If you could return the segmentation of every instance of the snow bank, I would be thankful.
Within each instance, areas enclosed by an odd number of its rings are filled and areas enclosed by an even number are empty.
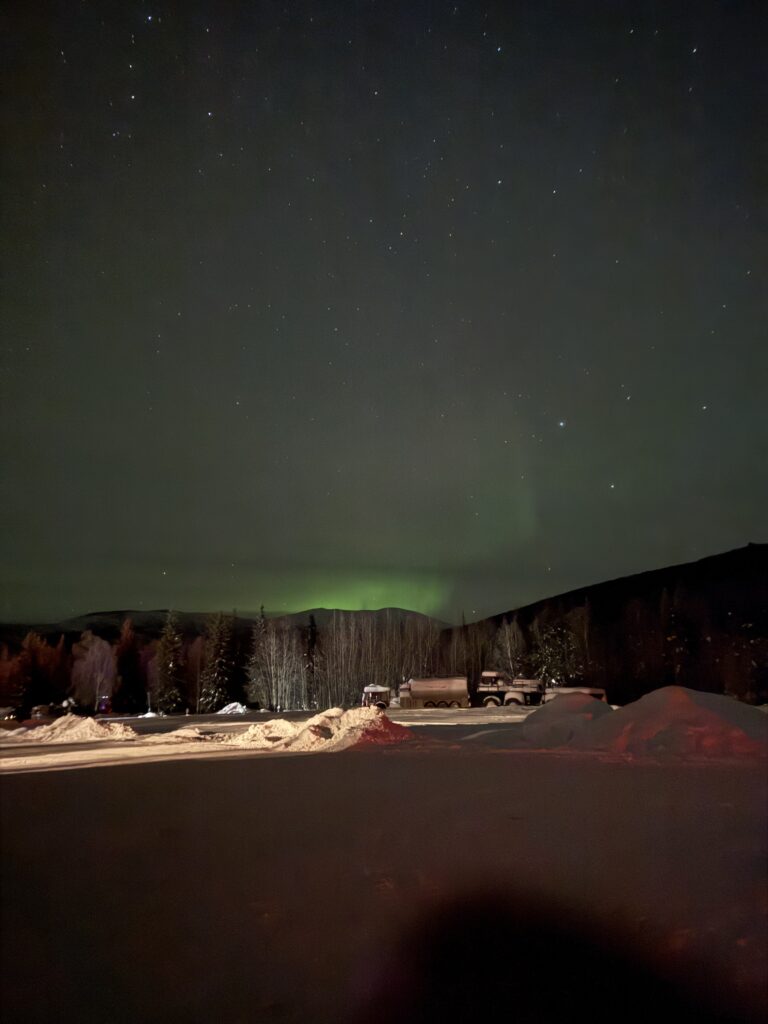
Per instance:
[[[228,704],[215,713],[219,715],[246,714],[248,709],[242,704],[238,702],[233,702]]]
[[[293,723],[280,718],[252,725],[243,733],[221,739],[229,745],[258,750],[305,752],[334,751],[376,744],[398,743],[412,738],[409,730],[390,721],[387,716],[375,708],[360,708],[344,711],[338,707],[320,713],[307,721]]]
[[[107,740],[134,740],[138,738],[134,730],[120,723],[107,722],[68,714],[47,725],[25,729],[21,732],[16,730],[8,738],[16,742],[53,743],[74,743]]]
[[[668,753],[680,755],[721,756],[768,754],[768,718],[756,709],[726,696],[701,692],[677,686],[670,686],[657,690],[609,715],[602,716],[581,728],[570,743],[573,748],[599,750],[642,755]]]
[[[584,693],[570,693],[559,695],[539,708],[526,718],[522,726],[522,734],[527,744],[539,748],[555,748],[568,745],[588,725],[597,720],[614,714],[611,706]]]
[[[7,741],[13,742],[26,740],[32,730],[23,727],[19,727],[12,730],[0,730],[0,743]]]

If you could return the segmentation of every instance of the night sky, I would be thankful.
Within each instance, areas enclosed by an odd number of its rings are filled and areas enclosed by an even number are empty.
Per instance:
[[[15,5],[4,21],[3,187],[2,530],[0,616],[45,619],[105,608],[270,609],[408,607],[455,621],[496,612],[590,583],[768,539],[765,67],[763,4],[734,2],[324,3],[62,3]]]

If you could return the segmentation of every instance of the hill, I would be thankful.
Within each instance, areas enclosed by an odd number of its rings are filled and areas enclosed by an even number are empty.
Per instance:
[[[18,646],[27,634],[32,630],[50,642],[55,642],[63,635],[67,644],[76,639],[87,629],[112,643],[117,639],[124,621],[130,618],[134,631],[148,639],[155,639],[159,636],[168,613],[167,609],[142,610],[122,609],[118,610],[90,612],[83,615],[51,623],[0,623],[0,643]],[[312,616],[318,628],[322,629],[329,625],[335,616],[341,613],[354,615],[357,620],[373,619],[382,624],[386,621],[399,622],[411,619],[430,621],[430,617],[421,613],[398,608],[387,608],[375,610],[348,611],[336,609],[316,608],[293,613],[265,612],[269,619],[289,625],[306,626]],[[182,632],[187,637],[202,635],[211,613],[173,611]],[[259,617],[259,612],[235,613],[235,635],[250,632]],[[445,623],[432,620],[441,629],[449,628]]]
[[[662,686],[680,685],[703,691],[732,694],[753,702],[768,701],[768,544],[749,544],[744,547],[691,562],[642,573],[581,588],[493,616],[470,627],[477,633],[475,649],[490,649],[492,638],[503,623],[515,624],[526,654],[530,654],[539,636],[550,627],[559,627],[570,635],[583,668],[583,677],[595,686],[605,686],[612,702],[624,704]]]

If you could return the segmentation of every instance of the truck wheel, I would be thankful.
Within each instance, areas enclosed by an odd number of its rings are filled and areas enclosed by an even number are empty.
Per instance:
[[[434,702],[430,701],[428,701],[424,703],[424,707],[425,709],[430,708],[434,708],[435,706]]]
[[[486,697],[483,702],[484,707],[500,707],[500,701],[495,697]]]
[[[461,704],[457,701],[451,701],[449,705],[450,708],[460,708]]]
[[[437,705],[438,708],[447,708],[448,706],[447,702],[443,701],[439,701]]]

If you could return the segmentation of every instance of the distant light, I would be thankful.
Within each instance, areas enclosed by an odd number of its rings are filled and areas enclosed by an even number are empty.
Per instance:
[[[566,422],[561,420],[562,421],[559,421],[558,425],[560,428],[564,428],[566,426]]]

